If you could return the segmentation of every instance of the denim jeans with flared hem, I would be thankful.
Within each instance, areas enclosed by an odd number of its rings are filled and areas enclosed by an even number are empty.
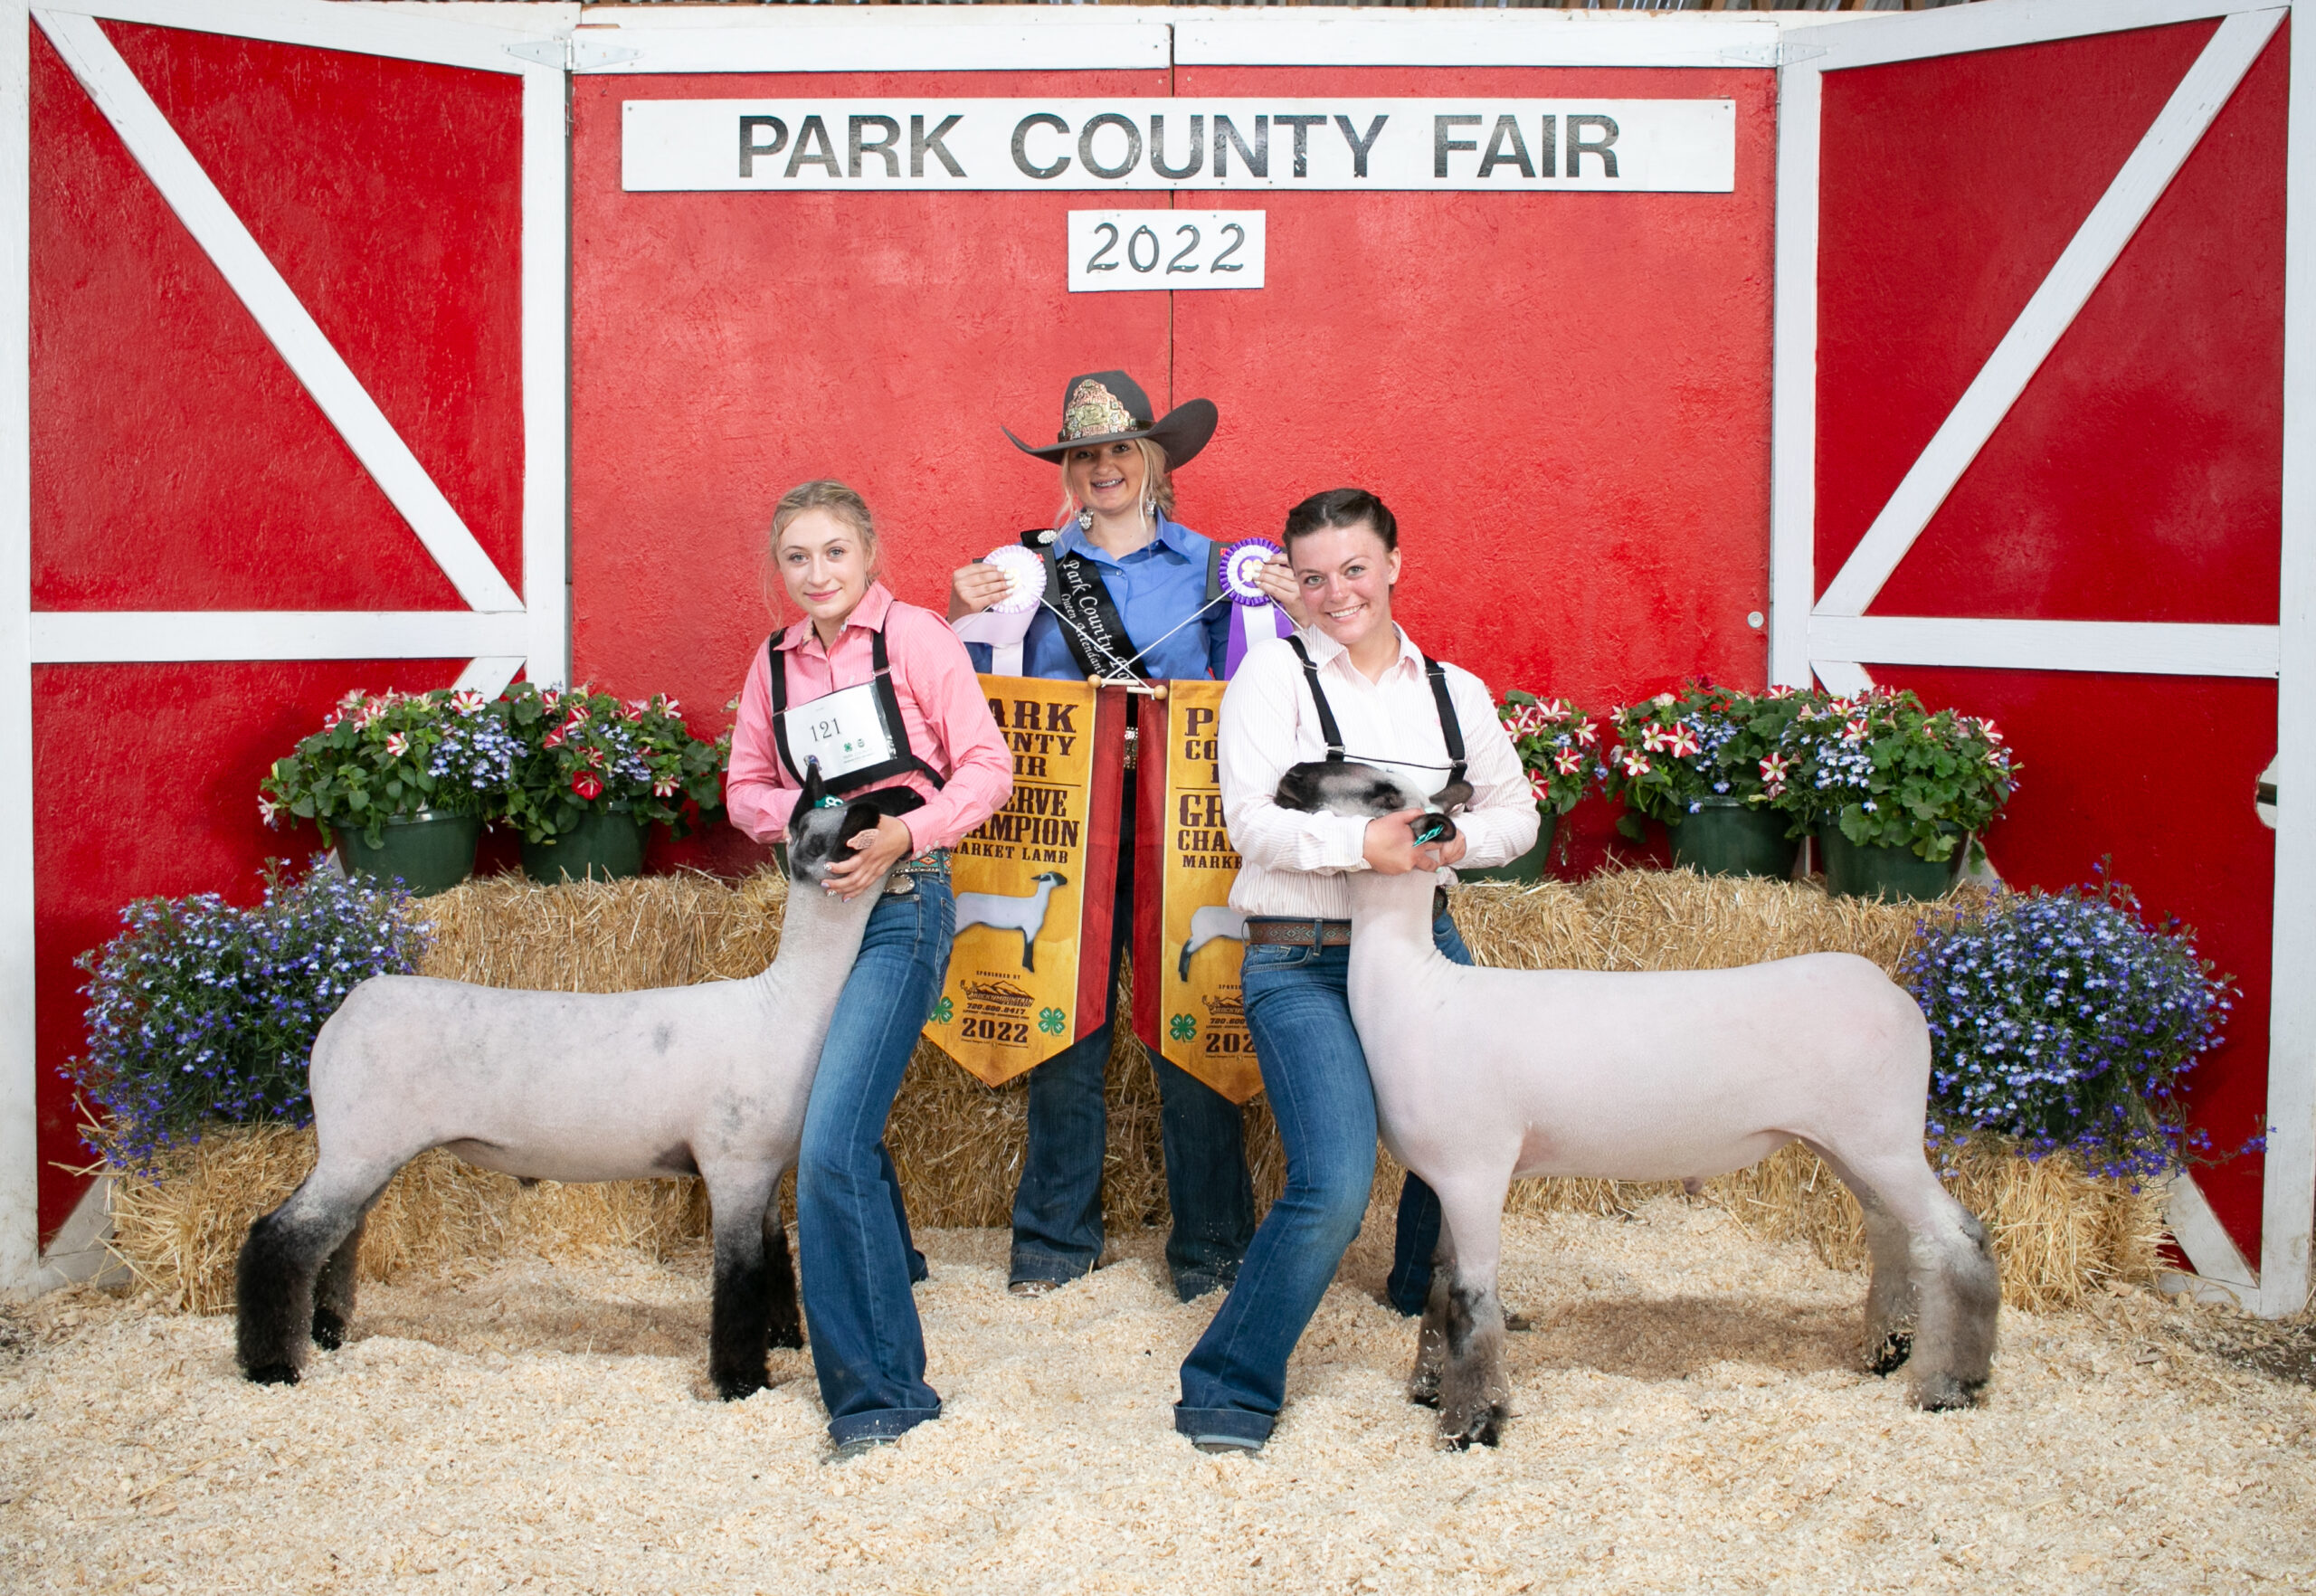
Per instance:
[[[833,1439],[840,1444],[867,1436],[897,1435],[940,1413],[940,1398],[925,1382],[922,1332],[909,1287],[922,1273],[882,1137],[917,1036],[943,983],[954,926],[954,896],[946,875],[916,875],[913,892],[882,898],[869,917],[862,945],[832,1018],[806,1110],[798,1164],[797,1222],[802,1299],[812,1353]]]
[[[1176,1429],[1186,1434],[1266,1436],[1283,1403],[1287,1361],[1361,1225],[1372,1182],[1377,1135],[1373,1090],[1347,1002],[1348,949],[1249,945],[1243,957],[1242,993],[1248,1028],[1287,1160],[1286,1185],[1256,1232],[1237,1283],[1182,1368]],[[1435,944],[1451,956],[1464,951],[1451,921],[1443,916],[1435,924]]]
[[[1029,1073],[1028,1146],[1012,1214],[1011,1281],[1068,1282],[1084,1276],[1097,1264],[1106,1240],[1101,1194],[1106,1134],[1104,1085],[1115,1027],[1118,969],[1133,922],[1134,792],[1130,777],[1124,801],[1105,1019],[1101,1026]],[[1232,1283],[1255,1229],[1253,1197],[1245,1157],[1242,1109],[1194,1077],[1153,1054],[1152,1061],[1162,1100],[1162,1139],[1172,1226],[1165,1253],[1177,1294],[1185,1302]]]

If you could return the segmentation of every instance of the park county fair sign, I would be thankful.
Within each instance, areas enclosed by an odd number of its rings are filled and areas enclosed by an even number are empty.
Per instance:
[[[1730,100],[631,100],[623,102],[622,185],[627,191],[836,189],[990,190],[1229,189],[1730,192],[1734,188],[1735,110]]]

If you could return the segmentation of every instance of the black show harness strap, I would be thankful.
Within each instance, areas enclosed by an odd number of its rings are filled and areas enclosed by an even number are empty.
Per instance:
[[[1451,766],[1447,786],[1466,779],[1466,755],[1459,721],[1450,696],[1442,664],[1425,654],[1423,662],[1437,709],[1443,741]],[[1339,726],[1322,687],[1317,666],[1299,634],[1286,639],[1300,662],[1315,707],[1329,763],[1343,763],[1346,758]]]
[[[912,751],[891,674],[885,633],[881,626],[872,633],[872,677],[880,718],[897,751],[895,757],[836,778],[824,778],[824,791],[840,795],[892,776],[914,772],[928,778],[936,791],[945,787],[945,778]],[[774,737],[783,765],[800,784],[804,780],[791,752],[786,726],[788,698],[784,659],[778,648],[778,633],[766,641]]]

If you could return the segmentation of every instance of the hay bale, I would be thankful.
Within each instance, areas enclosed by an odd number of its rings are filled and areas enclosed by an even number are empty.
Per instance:
[[[1454,889],[1455,917],[1477,961],[1498,967],[1626,970],[1717,968],[1818,951],[1854,951],[1893,972],[1917,929],[1916,906],[1829,898],[1818,883],[1705,879],[1686,871],[1616,870],[1577,883],[1473,885]],[[421,973],[495,985],[568,991],[620,991],[754,975],[775,955],[787,883],[770,869],[734,885],[698,873],[544,887],[510,875],[477,880],[427,901],[436,936]],[[706,1238],[707,1204],[697,1179],[529,1188],[434,1152],[413,1163],[387,1190],[365,1231],[362,1275],[375,1280],[509,1252],[635,1247],[662,1257]],[[2037,1309],[2073,1304],[2109,1282],[2151,1280],[2160,1229],[2157,1194],[2088,1175],[2064,1156],[2029,1163],[1989,1145],[1952,1151],[1948,1183],[1996,1233],[2007,1302]],[[122,1179],[115,1190],[115,1251],[161,1299],[185,1311],[214,1312],[230,1304],[233,1258],[249,1221],[283,1198],[312,1164],[311,1135],[279,1127],[225,1127],[169,1161],[159,1182]],[[886,1135],[916,1224],[926,1227],[1006,1226],[1026,1147],[1027,1077],[990,1089],[921,1040],[906,1075]],[[1811,1154],[1791,1146],[1757,1166],[1709,1182],[1705,1196],[1758,1236],[1807,1240],[1829,1267],[1861,1268],[1865,1257],[1856,1203]],[[1109,1116],[1103,1204],[1113,1234],[1169,1223],[1156,1084],[1147,1052],[1130,1030],[1132,969],[1123,974],[1106,1089]],[[1594,1180],[1515,1182],[1507,1207],[1514,1212],[1626,1215],[1678,1185]],[[1286,1160],[1266,1101],[1247,1107],[1247,1147],[1258,1205],[1267,1207],[1283,1187]],[[1386,1235],[1402,1171],[1380,1157],[1371,1226]],[[783,1183],[783,1211],[793,1218],[793,1177]]]

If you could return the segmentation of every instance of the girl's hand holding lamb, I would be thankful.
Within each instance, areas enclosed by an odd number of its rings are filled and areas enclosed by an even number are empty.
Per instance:
[[[848,902],[870,890],[878,889],[887,872],[916,851],[911,831],[903,820],[885,814],[873,831],[865,831],[851,840],[852,855],[831,863],[827,872],[823,890]]]
[[[1409,809],[1370,821],[1366,829],[1362,853],[1369,867],[1383,875],[1399,875],[1413,869],[1436,870],[1460,860],[1466,850],[1466,841],[1458,831],[1440,841],[1418,844],[1412,824],[1429,812],[1421,809]]]

